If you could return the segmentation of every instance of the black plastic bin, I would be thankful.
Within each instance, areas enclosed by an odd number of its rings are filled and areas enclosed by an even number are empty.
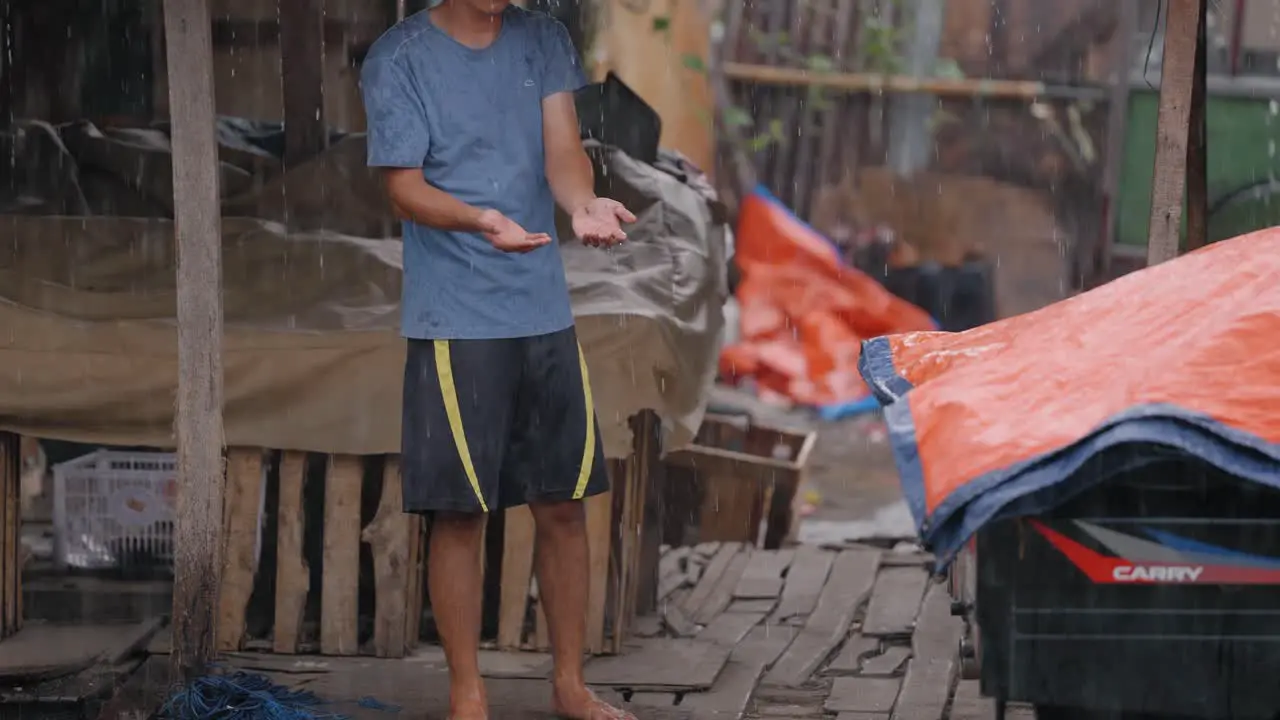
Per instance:
[[[1254,578],[1280,568],[1280,492],[1234,478],[1191,458],[1166,457],[1113,477],[1041,518],[1000,521],[979,532],[976,542],[976,604],[963,609],[978,626],[976,641],[983,694],[997,699],[1035,703],[1039,719],[1138,716],[1274,720],[1280,711],[1280,584],[1200,584],[1196,576],[1206,568],[1244,567]],[[1095,459],[1085,471],[1096,473],[1118,465],[1132,466],[1135,454],[1161,455],[1137,445]],[[1110,573],[1113,584],[1095,582],[1084,569],[1091,567],[1096,577]]]

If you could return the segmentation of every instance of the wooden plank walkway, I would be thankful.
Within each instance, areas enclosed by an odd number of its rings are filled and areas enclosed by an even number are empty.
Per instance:
[[[768,720],[775,718],[857,720],[992,720],[994,702],[981,696],[976,682],[960,680],[958,653],[962,622],[950,614],[950,598],[944,585],[931,575],[932,556],[910,549],[902,553],[868,546],[833,549],[803,547],[774,551],[719,546],[714,553],[686,548],[667,549],[674,560],[704,555],[712,564],[697,582],[691,577],[683,590],[670,592],[662,609],[666,623],[656,617],[651,624],[671,638],[670,665],[680,665],[680,644],[703,641],[728,650],[728,660],[710,687],[677,692],[643,692],[659,684],[646,681],[647,669],[622,657],[607,661],[635,687],[612,686],[628,694],[639,718],[646,719],[645,708],[680,708],[694,720]],[[1029,708],[1010,707],[1008,718],[1033,718]],[[680,675],[673,666],[663,672]],[[668,580],[670,588],[682,583]]]
[[[637,623],[647,636],[630,639],[619,655],[594,657],[586,662],[587,679],[603,696],[625,704],[643,720],[993,720],[993,702],[981,696],[975,682],[959,680],[958,650],[962,623],[950,615],[950,600],[944,585],[931,576],[929,555],[862,546],[831,550],[811,547],[766,552],[730,542],[699,547],[668,549],[666,595],[655,615]],[[438,647],[423,647],[402,659],[233,653],[226,658],[231,666],[265,673],[286,684],[302,685],[344,708],[354,708],[365,695],[402,708],[403,718],[440,717],[448,683],[443,654]],[[481,659],[496,717],[524,720],[544,720],[551,659],[544,654],[485,651]],[[1010,708],[1009,718],[1031,720],[1028,709]],[[371,715],[352,710],[358,720]]]

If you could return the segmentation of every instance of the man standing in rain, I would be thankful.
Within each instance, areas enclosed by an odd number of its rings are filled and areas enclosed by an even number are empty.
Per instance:
[[[536,522],[536,570],[554,652],[552,704],[556,715],[577,720],[612,720],[633,717],[598,700],[585,685],[583,671],[589,559],[583,498],[606,491],[608,483],[585,364],[576,338],[563,266],[555,242],[555,204],[571,216],[574,235],[592,246],[609,246],[626,239],[620,224],[636,220],[620,203],[593,195],[593,169],[581,143],[573,93],[586,82],[565,28],[549,17],[510,6],[509,0],[435,0],[430,8],[394,26],[373,45],[364,62],[361,81],[368,121],[368,165],[383,169],[388,196],[404,224],[403,333],[408,339],[403,405],[402,467],[405,511],[430,515],[429,592],[451,675],[451,718],[462,720],[487,718],[487,702],[477,662],[482,602],[481,555],[485,514],[528,503]]]

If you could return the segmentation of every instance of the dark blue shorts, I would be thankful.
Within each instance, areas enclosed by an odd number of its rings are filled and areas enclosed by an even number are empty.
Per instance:
[[[404,383],[402,441],[403,503],[406,512],[487,512],[538,501],[575,500],[604,492],[610,487],[585,363],[573,327],[556,333],[524,338],[484,340],[409,340]]]

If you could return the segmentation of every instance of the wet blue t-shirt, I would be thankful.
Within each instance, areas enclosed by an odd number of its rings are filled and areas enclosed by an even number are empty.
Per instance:
[[[555,234],[554,202],[545,173],[541,100],[553,94],[577,90],[587,82],[565,28],[553,18],[511,6],[503,13],[500,35],[488,47],[478,50],[465,47],[434,25],[427,11],[417,13],[387,31],[369,50],[360,76],[368,123],[368,165],[389,168],[421,168],[428,183],[472,206],[496,209],[532,233]],[[405,221],[402,334],[414,339],[482,339],[527,337],[561,331],[573,324],[563,266],[555,241],[526,254],[508,254],[496,249],[480,234],[436,230]]]

